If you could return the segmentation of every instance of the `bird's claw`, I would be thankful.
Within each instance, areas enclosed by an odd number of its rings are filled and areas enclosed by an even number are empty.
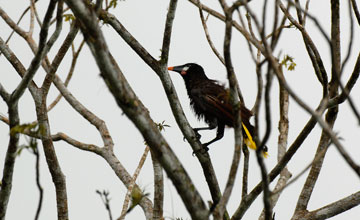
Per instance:
[[[194,130],[195,136],[199,141],[201,138],[201,136],[197,130]]]
[[[194,130],[195,136],[197,140],[200,140],[201,138],[201,136],[197,130]],[[186,141],[185,135],[183,138],[183,141]]]

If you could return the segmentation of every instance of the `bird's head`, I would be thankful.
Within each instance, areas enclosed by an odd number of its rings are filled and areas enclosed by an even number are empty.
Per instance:
[[[204,79],[204,78],[207,79],[207,78],[203,69],[200,65],[193,63],[189,63],[182,65],[178,66],[168,67],[168,70],[174,71],[180,73],[182,77],[186,80],[187,79],[193,78]]]

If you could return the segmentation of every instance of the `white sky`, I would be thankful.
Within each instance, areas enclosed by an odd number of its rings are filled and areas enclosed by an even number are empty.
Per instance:
[[[110,190],[112,217],[117,218],[120,214],[126,189],[103,159],[92,153],[81,151],[63,142],[56,142],[55,146],[62,170],[66,177],[69,207],[69,218],[74,219],[108,219],[107,213],[95,190]],[[103,29],[110,49],[135,92],[149,110],[155,122],[164,121],[171,126],[162,133],[183,164],[205,201],[211,199],[199,162],[191,155],[192,150],[183,137],[175,121],[158,77],[124,42],[110,27],[105,25]],[[70,90],[77,99],[106,122],[115,143],[115,154],[130,173],[133,173],[144,150],[143,138],[130,121],[123,115],[99,75],[99,71],[86,45],[80,56],[72,81],[69,86]],[[173,28],[169,65],[177,65],[189,62],[195,62],[203,66],[209,78],[217,79],[226,83],[226,70],[212,52],[206,41],[197,9],[188,1],[179,1]],[[150,1],[129,0],[118,2],[118,7],[111,11],[122,23],[155,58],[159,58],[168,1]],[[314,210],[360,190],[359,179],[332,146],[329,150],[321,173],[309,205],[309,210]],[[285,73],[285,77],[296,92],[309,106],[316,107],[319,101],[321,88],[316,78],[299,32],[294,28],[284,31],[276,53],[288,54],[294,57],[297,65],[295,71]],[[25,150],[16,161],[12,192],[7,213],[7,219],[32,219],[35,214],[39,195],[35,183],[35,157]],[[49,114],[52,133],[61,131],[82,142],[102,145],[101,138],[94,128],[79,115],[63,99]],[[243,37],[234,30],[232,49],[234,66],[247,106],[252,107],[256,93],[256,81],[255,68],[249,53],[247,44]],[[346,102],[341,106],[335,129],[352,158],[359,161],[359,127]],[[224,138],[210,146],[210,155],[222,190],[225,184],[233,154],[233,129],[227,129]],[[54,187],[41,149],[41,182],[44,189],[44,199],[40,219],[56,219],[56,205]],[[289,171],[296,175],[311,162],[321,133],[318,125],[289,164]],[[302,176],[297,182],[286,189],[274,210],[276,214],[276,219],[288,219],[292,216],[296,202],[306,176]],[[170,180],[165,177],[165,196],[164,217],[191,219]],[[266,160],[268,170],[275,166],[277,157],[278,87],[275,81],[272,90],[272,133],[268,143],[270,158]],[[289,144],[292,143],[310,117],[291,99],[289,116],[290,120]],[[189,108],[189,102],[183,82],[180,76],[175,73],[170,73],[186,115],[193,127],[203,126],[204,122],[198,122]],[[2,55],[0,59],[1,73],[0,81],[9,93],[13,90],[19,81],[19,77]],[[328,33],[330,33],[330,4],[325,1],[311,1],[310,12],[317,17]],[[329,52],[329,48],[310,20],[307,20],[307,27],[323,58],[328,74],[331,70]],[[15,35],[9,43],[10,47],[27,68],[31,60],[32,53],[24,41]],[[19,103],[21,123],[31,122],[36,119],[33,100],[27,91]],[[224,27],[223,23],[210,16],[208,22],[210,34],[217,48],[222,51]],[[152,200],[153,183],[151,159],[147,158],[145,165],[137,181],[140,187],[151,193]],[[0,6],[16,21],[28,4],[28,1],[10,1],[0,0]],[[349,27],[347,3],[341,0],[342,49],[342,54],[346,53]],[[240,202],[242,165],[239,170],[232,196],[227,209],[231,215]],[[8,140],[8,126],[0,122],[0,168],[2,171]],[[344,74],[344,80],[349,76],[360,48],[358,24],[354,24],[356,29],[352,54]],[[253,151],[251,153],[249,191],[260,181],[259,171]],[[244,219],[256,219],[262,208],[262,199],[260,195],[257,200],[247,212]],[[331,219],[356,219],[360,214],[360,206]],[[69,54],[60,67],[58,73],[61,78],[65,78],[70,65]],[[0,18],[0,37],[5,40],[11,31]],[[128,215],[127,219],[142,219],[144,215],[141,208],[137,208]],[[360,110],[359,94],[360,89],[357,84],[352,92],[354,101]],[[63,35],[51,51],[56,51],[67,32],[69,24],[64,22]],[[207,141],[215,136],[215,131],[202,132],[202,141]],[[41,0],[37,7],[42,18],[48,4]],[[261,14],[259,7],[262,1],[254,1],[249,4],[256,13]],[[58,94],[53,85],[47,102],[50,103]],[[220,11],[218,1],[211,0],[204,3]],[[7,115],[7,107],[1,99],[0,104],[0,114]],[[44,74],[40,69],[35,78],[38,83],[42,81]],[[20,26],[28,31],[28,14]],[[76,40],[77,47],[82,39],[80,33]],[[264,131],[265,121],[260,121],[261,131]],[[269,19],[268,31],[271,26],[270,12]],[[55,52],[50,52],[52,60]]]

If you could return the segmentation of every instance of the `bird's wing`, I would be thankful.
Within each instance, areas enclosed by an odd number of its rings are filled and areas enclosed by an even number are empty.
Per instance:
[[[224,93],[206,95],[204,99],[209,104],[216,108],[218,113],[222,115],[218,116],[221,118],[221,116],[226,115],[227,118],[232,121],[234,120],[234,115],[233,108],[230,102],[228,92]],[[242,120],[245,124],[245,125],[249,126],[250,125],[249,120],[252,116],[253,115],[251,111],[245,107],[241,102],[240,105],[240,112]]]
[[[213,95],[214,94],[210,95],[209,94],[204,96],[204,100],[207,106],[212,109],[212,111],[216,116],[218,118],[226,120],[228,122],[233,122],[234,118],[232,106],[229,104],[228,100],[223,97],[223,94]]]
[[[223,86],[219,85],[215,83],[211,83],[199,86],[192,89],[190,94],[191,98],[192,105],[195,111],[199,115],[204,114],[205,118],[208,116],[215,117],[223,121],[227,126],[233,126],[234,117],[234,113],[233,108],[230,102],[229,90],[224,89]],[[243,122],[248,128],[251,134],[253,130],[251,126],[249,120],[253,113],[242,104],[240,104],[240,109],[241,117]]]

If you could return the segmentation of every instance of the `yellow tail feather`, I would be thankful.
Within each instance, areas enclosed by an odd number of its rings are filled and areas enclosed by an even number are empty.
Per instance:
[[[247,137],[245,139],[244,137],[244,142],[247,146],[248,147],[255,150],[257,149],[257,147],[249,131],[246,126],[242,123],[242,126],[244,130]],[[263,150],[262,153],[265,158],[269,157],[268,156],[268,152]]]

